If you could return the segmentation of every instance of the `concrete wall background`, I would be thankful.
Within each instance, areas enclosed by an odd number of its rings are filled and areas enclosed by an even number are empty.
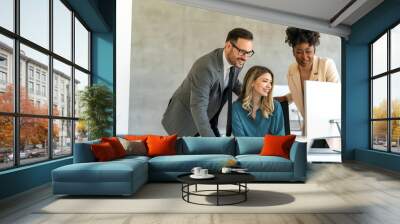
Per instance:
[[[294,61],[290,47],[284,43],[286,27],[250,19],[205,10],[181,5],[162,0],[134,0],[132,18],[132,55],[131,62],[132,66],[130,98],[130,106],[129,133],[145,134],[149,133],[160,134],[165,134],[161,124],[161,119],[170,98],[187,74],[194,60],[216,48],[223,47],[227,33],[235,27],[242,27],[251,31],[254,36],[254,49],[256,53],[245,65],[239,78],[242,80],[247,70],[254,65],[263,65],[269,67],[274,72],[276,85],[286,85],[286,74],[288,66]],[[341,64],[341,41],[339,37],[321,34],[321,44],[317,48],[317,55],[332,58],[335,62],[340,74]],[[225,130],[226,112],[223,111],[220,117],[221,132]]]

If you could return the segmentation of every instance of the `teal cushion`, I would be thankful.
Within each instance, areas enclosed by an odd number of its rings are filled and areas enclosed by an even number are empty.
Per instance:
[[[236,159],[230,155],[220,155],[210,154],[208,155],[185,155],[163,156],[155,157],[149,160],[149,170],[152,172],[158,171],[167,172],[190,172],[193,167],[202,167],[208,169],[213,172],[219,171],[227,162],[227,161],[231,159]]]
[[[237,137],[236,140],[237,142],[236,155],[253,154],[259,154],[263,146],[264,140],[264,138],[262,137]]]
[[[96,160],[91,150],[91,145],[94,144],[99,144],[100,142],[100,140],[95,140],[91,141],[76,143],[74,145],[73,162],[76,163],[95,162]]]
[[[235,151],[235,143],[234,138],[226,137],[183,137],[179,143],[178,150],[178,154],[192,155],[205,154],[219,154],[234,155]]]
[[[293,172],[293,163],[289,160],[285,158],[281,157],[273,156],[248,155],[247,155],[239,155],[235,157],[238,161],[241,168],[247,168],[249,172]]]

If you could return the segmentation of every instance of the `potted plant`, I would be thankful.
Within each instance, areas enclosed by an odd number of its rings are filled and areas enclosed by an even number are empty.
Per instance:
[[[81,107],[82,111],[81,117],[87,127],[88,135],[89,140],[91,140],[107,136],[109,136],[108,130],[112,127],[113,101],[113,97],[112,93],[109,88],[104,85],[100,84],[96,84],[86,87],[81,93],[80,91],[79,106]]]

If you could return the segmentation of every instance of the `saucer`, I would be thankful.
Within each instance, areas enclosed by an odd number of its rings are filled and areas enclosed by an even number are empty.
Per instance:
[[[215,176],[211,174],[203,175],[196,175],[192,174],[191,176],[190,174],[190,178],[197,179],[210,179],[215,177]]]

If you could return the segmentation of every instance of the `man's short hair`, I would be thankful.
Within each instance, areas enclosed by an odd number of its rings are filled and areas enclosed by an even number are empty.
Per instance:
[[[228,33],[226,40],[226,42],[230,41],[235,42],[240,38],[248,40],[253,40],[253,34],[249,31],[245,29],[241,28],[236,28],[232,30]]]

